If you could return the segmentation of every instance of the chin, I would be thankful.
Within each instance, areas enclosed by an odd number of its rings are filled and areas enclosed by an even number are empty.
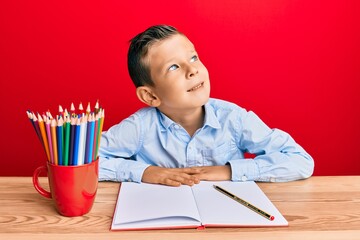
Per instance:
[[[201,106],[205,105],[208,101],[210,97],[209,94],[207,96],[203,96],[198,98],[198,102],[197,100],[199,106]]]

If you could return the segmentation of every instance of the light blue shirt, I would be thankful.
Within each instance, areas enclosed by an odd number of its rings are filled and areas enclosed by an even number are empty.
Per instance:
[[[232,181],[252,181],[279,182],[296,180],[311,177],[314,167],[314,162],[311,156],[300,146],[296,143],[290,135],[278,129],[270,129],[255,113],[246,110],[232,103],[216,99],[210,99],[205,106],[205,120],[202,128],[197,130],[195,134],[191,137],[184,128],[167,117],[156,108],[143,108],[102,134],[99,152],[100,160],[99,181],[130,181],[141,182],[144,170],[151,165],[172,168],[178,168],[200,166],[210,166],[230,164],[232,172]],[[245,151],[257,155],[253,160],[244,158]]]

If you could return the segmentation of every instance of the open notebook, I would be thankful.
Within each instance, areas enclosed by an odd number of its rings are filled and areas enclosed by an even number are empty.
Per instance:
[[[232,182],[228,181],[212,182],[203,181],[198,184],[191,187],[183,185],[179,187],[171,187],[153,184],[124,182],[121,185],[114,213],[111,230],[129,230],[152,229],[191,228],[206,227],[229,227],[288,226],[288,222],[277,209],[258,186],[255,182]],[[221,193],[214,188],[214,184],[219,186],[225,189],[275,217],[272,221],[253,211],[227,196]]]

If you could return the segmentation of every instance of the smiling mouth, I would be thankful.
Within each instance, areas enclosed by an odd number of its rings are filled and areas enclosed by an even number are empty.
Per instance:
[[[203,82],[198,85],[188,90],[187,92],[191,92],[196,90],[200,88],[204,85],[204,82]]]

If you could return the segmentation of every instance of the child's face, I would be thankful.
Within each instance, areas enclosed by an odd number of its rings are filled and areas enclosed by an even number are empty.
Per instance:
[[[165,112],[171,113],[172,111],[185,110],[201,107],[208,101],[210,92],[210,85],[208,72],[206,68],[199,59],[199,58],[192,43],[184,36],[180,34],[177,34],[169,38],[153,44],[149,49],[148,56],[145,60],[145,63],[149,65],[151,77],[155,85],[153,90],[161,102],[159,109]]]

